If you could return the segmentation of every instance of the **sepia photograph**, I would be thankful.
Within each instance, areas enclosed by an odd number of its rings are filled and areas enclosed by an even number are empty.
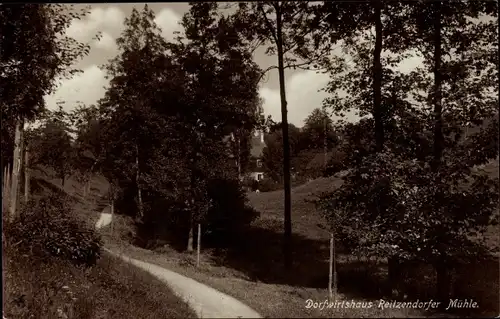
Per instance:
[[[332,0],[328,1],[255,1],[214,2],[0,3],[0,61],[3,319],[307,318],[500,318],[499,103],[499,1],[495,0]]]

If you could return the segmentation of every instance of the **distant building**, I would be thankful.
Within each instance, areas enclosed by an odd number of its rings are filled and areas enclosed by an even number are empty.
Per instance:
[[[250,160],[248,168],[248,174],[253,180],[259,181],[264,178],[264,169],[262,160],[263,154],[263,150],[266,145],[264,139],[264,132],[260,131],[256,131],[252,134],[250,156]]]
[[[266,145],[264,141],[264,132],[259,131],[255,131],[252,135],[250,143],[250,157],[246,172],[241,172],[242,176],[241,177],[242,179],[246,176],[254,180],[259,181],[264,178],[264,170],[262,160],[263,150]],[[234,161],[235,166],[238,167],[238,160],[232,151],[228,150],[228,156],[231,161]],[[235,136],[231,133],[230,135],[225,137],[224,140],[229,145],[230,141],[233,142],[235,141]]]

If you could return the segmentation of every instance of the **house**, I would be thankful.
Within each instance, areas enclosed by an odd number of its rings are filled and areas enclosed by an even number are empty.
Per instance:
[[[250,157],[248,166],[245,173],[244,171],[241,177],[239,178],[243,180],[244,176],[246,176],[253,180],[259,181],[264,178],[264,170],[262,162],[263,150],[266,145],[264,141],[264,132],[259,131],[255,131],[252,135],[250,143],[251,144],[250,153]],[[228,151],[228,156],[231,161],[234,161],[235,167],[238,167],[238,160],[232,151]],[[225,137],[224,140],[228,145],[235,140],[234,134],[229,134],[231,135]]]
[[[263,154],[263,150],[266,145],[264,139],[264,131],[255,131],[252,135],[251,143],[250,158],[250,162],[248,168],[248,174],[250,178],[260,182],[264,177],[264,169],[262,160]]]

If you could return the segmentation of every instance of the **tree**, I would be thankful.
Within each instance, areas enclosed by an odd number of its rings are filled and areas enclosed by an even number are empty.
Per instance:
[[[73,148],[71,136],[70,137],[68,125],[64,120],[65,113],[61,108],[57,111],[49,112],[42,126],[31,133],[29,140],[32,153],[32,165],[42,164],[54,169],[59,179],[60,177],[62,186],[64,187],[66,178],[72,170],[75,157],[75,149]]]
[[[104,152],[102,138],[101,134],[102,130],[102,120],[100,117],[98,106],[92,105],[88,107],[82,106],[77,107],[74,111],[69,114],[72,126],[75,130],[76,138],[74,142],[74,146],[76,154],[74,164],[74,172],[76,176],[83,184],[83,196],[85,197],[89,190],[90,185],[89,181],[95,172],[99,171],[102,165],[102,155]]]
[[[327,150],[331,150],[338,142],[337,136],[334,131],[333,122],[331,118],[324,111],[319,108],[315,108],[311,113],[305,120],[305,124],[303,128],[304,141],[304,145],[308,145],[309,148],[316,149],[324,149],[325,138],[326,138]],[[324,126],[326,121],[326,127]]]
[[[193,203],[199,197],[198,202],[204,203],[191,209],[190,232],[187,249],[191,251],[194,220],[199,219],[208,211],[209,205],[206,194],[206,186],[203,192],[199,188],[208,177],[201,174],[200,166],[210,171],[209,167],[220,167],[220,150],[225,147],[223,140],[230,133],[236,133],[237,138],[249,134],[257,125],[260,119],[259,104],[257,89],[259,70],[241,36],[236,30],[234,19],[217,13],[218,3],[193,3],[181,23],[185,30],[186,44],[179,39],[171,50],[190,80],[187,84],[187,103],[181,118],[187,129],[183,130],[190,142],[191,168],[191,188]]]
[[[69,68],[75,61],[89,52],[89,47],[65,35],[65,31],[73,19],[79,19],[87,13],[88,8],[78,11],[64,5],[41,5],[35,4],[13,5],[5,4],[0,7],[0,16],[2,35],[0,42],[0,60],[2,71],[0,85],[2,92],[2,161],[10,160],[15,164],[12,181],[12,195],[10,209],[10,214],[13,218],[16,211],[18,185],[19,165],[22,152],[22,142],[23,128],[25,121],[32,121],[44,108],[44,96],[51,93],[56,86],[56,81],[60,78],[69,78],[79,70]],[[13,159],[9,154],[14,150]]]
[[[324,16],[319,9],[320,5],[306,2],[289,2],[273,1],[274,2],[239,3],[237,11],[234,15],[237,21],[236,27],[244,34],[252,45],[266,47],[266,53],[277,55],[277,66],[270,67],[267,71],[274,68],[278,70],[280,86],[280,94],[283,129],[283,158],[284,208],[284,262],[286,268],[290,268],[292,263],[291,242],[291,195],[290,172],[290,147],[288,139],[288,124],[284,69],[289,68],[307,68],[322,58],[329,50],[328,42],[322,36]]]
[[[241,181],[243,174],[247,172],[251,156],[251,150],[252,146],[251,143],[253,131],[256,130],[264,132],[265,130],[265,119],[263,113],[263,107],[262,109],[263,100],[259,98],[255,116],[250,124],[243,127],[236,127],[232,130],[230,142],[231,146],[231,153],[236,163],[238,172],[238,176]]]
[[[318,70],[330,64],[332,45],[337,43],[343,36],[355,30],[364,11],[359,7],[348,3],[334,2],[319,3],[292,1],[268,1],[255,3],[239,3],[235,15],[238,21],[237,28],[241,32],[245,34],[251,46],[256,48],[260,46],[265,48],[267,54],[277,55],[277,65],[269,67],[263,74],[272,69],[277,69],[279,77],[282,120],[284,124],[283,135],[284,206],[284,256],[285,268],[290,268],[292,263],[291,242],[291,201],[290,168],[290,151],[288,141],[288,126],[284,71],[289,68],[294,69]]]
[[[125,30],[116,41],[121,53],[104,66],[108,74],[111,85],[107,92],[105,97],[100,103],[101,113],[103,117],[102,128],[105,132],[101,132],[104,143],[103,147],[105,151],[103,164],[105,173],[109,179],[123,185],[134,185],[137,209],[136,217],[140,220],[144,215],[143,190],[146,186],[144,172],[148,164],[148,160],[157,145],[164,145],[162,134],[172,134],[164,116],[158,116],[159,110],[154,92],[164,80],[169,69],[174,69],[171,62],[165,55],[167,44],[160,34],[160,30],[154,22],[154,13],[145,5],[143,12],[139,12],[134,8],[129,18],[125,19]],[[175,78],[175,72],[171,75]]]
[[[451,4],[439,3],[430,6],[423,2],[415,2],[400,12],[411,12],[410,19],[405,22],[406,33],[400,42],[407,45],[400,46],[394,51],[399,57],[387,59],[386,66],[394,58],[396,62],[411,48],[418,49],[425,59],[424,67],[408,74],[382,69],[382,91],[384,146],[382,152],[377,145],[377,135],[367,140],[373,147],[363,147],[362,136],[363,127],[376,130],[376,118],[363,121],[356,127],[350,126],[357,145],[351,145],[352,169],[344,179],[343,186],[332,193],[323,195],[319,206],[326,210],[341,236],[355,249],[389,259],[390,278],[396,274],[395,270],[407,261],[419,261],[432,264],[436,270],[439,299],[446,299],[449,291],[449,271],[455,263],[486,256],[488,251],[473,234],[482,234],[491,222],[498,203],[497,180],[472,172],[473,166],[498,156],[498,146],[493,146],[498,138],[491,133],[498,130],[498,122],[494,121],[475,135],[474,140],[484,142],[475,144],[464,142],[461,136],[466,121],[479,122],[493,114],[498,98],[488,94],[496,81],[491,81],[495,62],[492,46],[483,46],[486,41],[498,44],[498,36],[493,28],[496,17],[487,23],[471,21],[480,13],[493,15],[493,9],[467,1]],[[376,92],[361,93],[370,74],[366,73],[350,88],[349,95],[359,97],[357,101],[350,98],[332,102],[337,110],[352,109],[356,106],[367,107],[366,98]],[[366,63],[369,53],[359,46],[353,62],[359,67]],[[443,58],[442,52],[450,52],[449,60]],[[391,32],[383,32],[384,37],[391,39]],[[350,79],[357,78],[350,72]]]
[[[228,150],[225,138],[238,127],[251,131],[256,124],[258,118],[257,79],[260,69],[252,62],[250,53],[241,44],[230,19],[217,15],[217,4],[194,4],[183,18],[185,39],[179,37],[175,42],[168,43],[160,36],[161,32],[154,22],[154,14],[146,5],[142,13],[135,10],[125,22],[125,31],[117,41],[121,53],[106,66],[112,84],[100,106],[102,165],[105,176],[121,189],[122,197],[131,189],[136,195],[137,211],[135,212],[141,231],[165,231],[165,222],[180,221],[188,228],[187,250],[193,250],[194,223],[203,221],[212,204],[207,190],[212,179],[231,169],[227,156]],[[162,211],[154,210],[162,202]]]
[[[448,224],[449,230],[441,239],[451,245],[453,241],[446,238],[450,233],[457,232],[465,247],[470,247],[471,243],[463,234],[471,229],[483,233],[494,210],[490,205],[498,202],[498,198],[492,198],[491,190],[497,192],[497,185],[492,185],[493,181],[484,176],[476,177],[471,170],[474,164],[482,164],[498,155],[498,147],[489,147],[485,150],[483,142],[475,146],[467,145],[468,152],[456,152],[463,147],[457,147],[457,136],[461,135],[460,128],[471,122],[478,123],[494,115],[498,108],[498,96],[491,96],[492,88],[498,86],[498,56],[494,53],[498,46],[498,31],[494,20],[498,18],[498,4],[486,5],[465,1],[453,6],[439,1],[432,6],[423,8],[421,3],[416,3],[413,12],[415,19],[416,28],[421,34],[422,41],[419,47],[433,73],[433,83],[430,94],[433,108],[431,127],[433,131],[433,151],[430,165],[433,177],[439,176],[441,172],[449,173],[451,168],[457,169],[463,173],[446,175],[449,184],[469,185],[471,179],[477,191],[482,190],[481,196],[475,192],[454,194],[463,207],[470,205],[480,207],[480,211],[464,217],[452,208],[447,211],[467,223],[469,218],[480,215],[480,219],[470,223],[469,230]],[[439,248],[439,255],[431,260],[436,269],[438,297],[443,301],[449,298],[451,280],[448,272],[461,255],[448,251]],[[485,130],[481,130],[476,137],[491,142],[496,141],[498,137],[490,135],[492,131],[498,130],[498,121]],[[447,189],[439,184],[433,191],[434,196],[441,196]],[[494,21],[472,21],[488,14]],[[482,151],[483,155],[470,158],[471,151]],[[445,52],[454,52],[451,56],[445,57]],[[422,20],[432,21],[431,27]],[[439,209],[445,209],[442,203],[438,203]],[[455,155],[454,159],[446,158],[451,154]],[[471,255],[478,253],[472,250]]]
[[[267,175],[276,182],[282,183],[285,176],[282,163],[283,163],[283,131],[281,122],[271,128],[270,133],[265,135],[264,139],[266,145],[263,150],[263,159],[262,157],[263,166]],[[292,158],[298,154],[301,140],[301,131],[294,124],[288,124],[289,139],[288,137],[291,156]]]

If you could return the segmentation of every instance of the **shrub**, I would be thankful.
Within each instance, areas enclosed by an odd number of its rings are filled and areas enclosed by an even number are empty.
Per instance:
[[[100,256],[101,239],[93,230],[75,218],[71,211],[68,202],[57,196],[51,196],[42,198],[37,201],[33,201],[23,206],[19,214],[14,221],[6,224],[4,230],[9,246],[14,247],[22,252],[29,252],[34,255],[40,257],[45,257],[50,255],[74,262],[77,264],[92,265],[96,263]]]
[[[346,164],[347,155],[341,150],[338,150],[334,152],[332,156],[329,160],[326,168],[323,172],[323,177],[333,176],[335,174],[339,172],[348,168]]]
[[[248,190],[251,191],[255,191],[258,189],[259,183],[258,181],[253,178],[249,177],[250,176],[245,176],[242,182],[242,186]]]
[[[212,204],[206,216],[205,221],[206,224],[205,229],[211,235],[216,237],[220,236],[229,235],[240,230],[244,227],[248,225],[259,216],[259,213],[247,205],[247,198],[237,179],[230,179],[218,178],[210,181],[208,185],[208,195]]]
[[[273,180],[269,178],[265,178],[259,182],[258,187],[259,191],[264,192],[268,192],[277,190],[282,188],[282,185]]]

